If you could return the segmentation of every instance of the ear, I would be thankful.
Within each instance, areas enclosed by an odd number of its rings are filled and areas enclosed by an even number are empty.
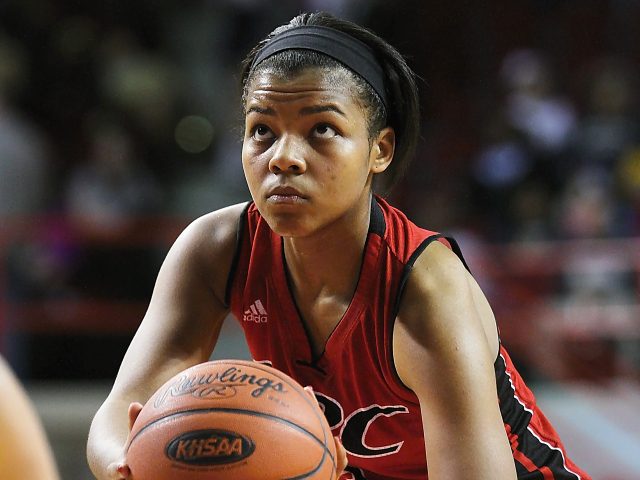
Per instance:
[[[395,147],[395,133],[392,127],[386,127],[380,131],[373,143],[370,153],[370,158],[371,172],[376,174],[385,171],[393,159]]]

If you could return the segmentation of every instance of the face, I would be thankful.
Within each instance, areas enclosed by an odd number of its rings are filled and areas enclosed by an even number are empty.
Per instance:
[[[292,79],[283,79],[267,72],[257,74],[248,89],[245,112],[245,131],[242,154],[243,167],[251,194],[260,212],[273,230],[281,236],[302,237],[312,235],[329,226],[343,224],[347,227],[354,218],[367,222],[372,176],[384,170],[390,162],[393,154],[393,130],[385,129],[371,142],[368,135],[366,113],[351,94],[352,89],[333,81],[319,69],[307,69]]]

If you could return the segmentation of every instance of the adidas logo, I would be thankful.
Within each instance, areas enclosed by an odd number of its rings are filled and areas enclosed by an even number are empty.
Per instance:
[[[247,322],[264,323],[268,322],[268,317],[267,312],[262,303],[260,299],[254,301],[247,310],[245,310],[243,317],[243,321]]]

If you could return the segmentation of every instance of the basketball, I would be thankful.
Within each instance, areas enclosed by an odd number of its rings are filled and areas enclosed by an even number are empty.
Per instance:
[[[155,392],[142,409],[132,428],[127,445],[127,460],[134,480],[199,480],[212,479],[259,480],[294,478],[335,480],[335,445],[328,423],[314,399],[295,380],[276,369],[256,362],[237,360],[218,360],[195,365],[174,376]]]

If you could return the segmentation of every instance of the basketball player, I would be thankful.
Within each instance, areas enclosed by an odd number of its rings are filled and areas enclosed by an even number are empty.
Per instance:
[[[88,446],[89,463],[99,480],[126,478],[127,409],[132,402],[144,402],[166,379],[188,366],[208,360],[225,317],[230,310],[242,326],[254,360],[267,362],[314,389],[329,421],[347,451],[349,464],[342,479],[433,479],[437,480],[590,479],[570,459],[501,345],[490,306],[466,267],[454,241],[417,227],[373,191],[374,178],[384,172],[393,180],[405,169],[418,135],[418,98],[413,74],[396,50],[368,30],[325,14],[303,14],[276,30],[254,48],[246,59],[242,78],[245,121],[242,162],[253,202],[218,210],[193,222],[176,241],[161,269],[147,313],[126,354],[112,391],[93,420]]]
[[[0,390],[2,397],[0,401],[0,479],[5,480],[55,480],[59,479],[53,455],[40,420],[24,389],[3,358],[0,355]]]

